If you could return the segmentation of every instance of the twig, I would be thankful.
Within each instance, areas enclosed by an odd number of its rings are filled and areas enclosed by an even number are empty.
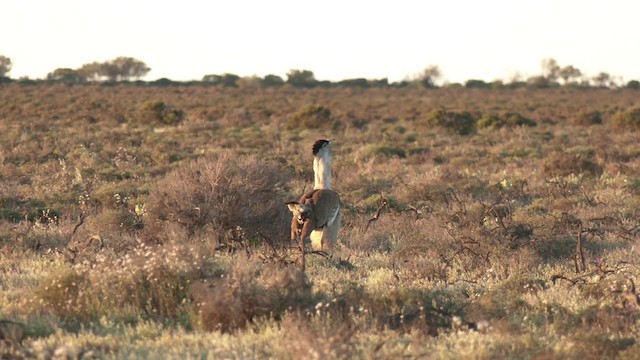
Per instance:
[[[331,255],[324,251],[320,250],[312,250],[310,251],[305,251],[306,254],[315,255],[319,255],[325,258],[330,258],[331,256]]]
[[[578,220],[571,225],[577,225],[578,229],[576,249],[576,252],[574,260],[575,265],[576,273],[584,272],[586,269],[585,259],[582,246],[582,238],[583,226],[582,221]]]
[[[71,240],[80,226],[83,225],[86,216],[83,211],[78,218],[80,219],[78,224],[76,224],[71,234],[69,242]]]
[[[271,239],[264,235],[262,232],[258,231],[258,235],[260,235],[270,248],[273,254],[273,255],[277,257],[278,255],[277,251]]]
[[[364,230],[367,231],[371,223],[377,221],[380,217],[382,211],[388,204],[386,198],[382,197],[382,201],[378,208],[376,212],[368,222]]]

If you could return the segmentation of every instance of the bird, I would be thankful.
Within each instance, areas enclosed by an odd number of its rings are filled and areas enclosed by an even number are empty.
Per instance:
[[[312,147],[312,153],[314,157],[313,161],[314,179],[314,189],[331,189],[332,161],[332,148],[333,140],[320,139],[315,142]]]
[[[310,237],[312,249],[321,251],[330,250],[337,241],[337,236],[341,221],[340,202],[339,194],[331,189],[332,153],[332,140],[319,139],[312,145],[314,176],[314,188],[306,193],[297,201],[287,202],[288,206],[293,215],[291,226],[291,240],[295,241],[298,237],[304,247],[304,241]]]

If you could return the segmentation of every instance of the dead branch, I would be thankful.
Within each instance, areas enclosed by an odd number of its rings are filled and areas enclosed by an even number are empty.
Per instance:
[[[368,222],[364,230],[365,231],[367,231],[372,222],[373,222],[377,221],[380,217],[381,213],[383,210],[388,204],[386,197],[382,197],[382,201],[378,207],[376,212]]]
[[[262,232],[258,231],[257,233],[263,238],[264,242],[268,245],[271,250],[273,255],[277,257],[278,255],[277,251],[273,242],[270,238],[263,234]]]
[[[323,257],[326,258],[331,258],[331,255],[324,251],[320,250],[312,250],[310,251],[305,251],[306,254],[314,255],[318,255]]]
[[[564,280],[570,282],[570,286],[573,286],[579,283],[586,284],[587,280],[582,276],[581,276],[574,278],[564,277],[566,276],[559,274],[555,274],[557,275],[553,275],[551,279],[554,285],[559,280]]]
[[[582,222],[578,220],[578,230],[577,238],[576,253],[574,261],[575,261],[576,273],[578,273],[586,271],[585,259],[582,246],[582,238],[583,226]]]
[[[457,202],[459,207],[462,212],[466,214],[467,210],[466,209],[466,204],[462,201],[459,198],[457,194],[453,188],[449,187],[445,190],[445,201],[447,202],[447,206],[449,206],[447,195],[450,193],[455,201]]]

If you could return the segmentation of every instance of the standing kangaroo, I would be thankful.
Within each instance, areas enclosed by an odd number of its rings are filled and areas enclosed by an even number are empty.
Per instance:
[[[324,250],[329,249],[337,242],[337,235],[341,220],[339,195],[334,191],[330,189],[332,157],[331,150],[332,141],[324,140],[317,140],[312,147],[314,158],[313,166],[314,170],[314,189],[304,194],[299,200],[286,203],[293,214],[291,225],[291,241],[299,240],[304,250],[304,243],[307,238],[311,239],[312,250]],[[303,257],[303,269],[304,267],[304,255]]]

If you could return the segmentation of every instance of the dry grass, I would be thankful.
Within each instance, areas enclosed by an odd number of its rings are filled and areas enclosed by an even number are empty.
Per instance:
[[[348,89],[241,88],[22,85],[0,85],[0,134],[0,336],[0,358],[329,358],[638,358],[639,280],[640,224],[640,153],[634,120],[638,91],[589,89]],[[299,271],[297,250],[286,250],[290,215],[285,205],[312,185],[310,145],[320,137],[336,139],[333,183],[342,200],[342,236],[330,258],[309,254],[305,274]]]

